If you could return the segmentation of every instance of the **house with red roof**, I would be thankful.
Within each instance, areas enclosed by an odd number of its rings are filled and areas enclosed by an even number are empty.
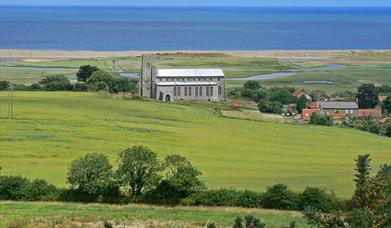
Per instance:
[[[380,107],[378,107],[374,109],[358,109],[357,113],[357,117],[360,118],[364,118],[371,117],[378,118],[378,119],[382,118],[382,111]]]

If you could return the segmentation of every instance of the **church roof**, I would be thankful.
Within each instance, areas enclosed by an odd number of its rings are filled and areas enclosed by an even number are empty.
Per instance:
[[[159,86],[192,86],[190,85],[199,86],[210,86],[217,85],[217,83],[215,82],[200,82],[196,81],[198,82],[161,82],[155,83]]]
[[[224,73],[222,69],[158,69],[158,73],[157,76],[160,77],[208,77],[219,76],[223,77]]]

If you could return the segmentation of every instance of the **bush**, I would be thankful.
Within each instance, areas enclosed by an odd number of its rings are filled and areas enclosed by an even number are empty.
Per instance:
[[[88,87],[86,83],[84,83],[78,82],[74,84],[73,90],[76,91],[83,92],[88,90]]]
[[[233,227],[236,228],[245,228],[243,227],[250,228],[261,228],[265,227],[266,224],[262,223],[261,219],[255,217],[251,215],[248,215],[243,217],[237,217],[235,218]]]
[[[313,113],[310,118],[310,119],[309,123],[314,125],[331,126],[333,125],[333,121],[331,117],[329,116],[316,113]]]
[[[319,211],[327,213],[337,210],[339,208],[339,204],[334,194],[328,194],[323,190],[318,188],[312,187],[307,187],[299,196],[300,202],[299,200],[299,204],[300,210],[304,210],[305,208],[310,207]]]
[[[42,90],[42,88],[40,84],[36,83],[35,83],[31,85],[30,84],[30,89],[33,91],[38,91]]]
[[[5,80],[0,80],[0,91],[8,89],[10,86],[10,82]]]
[[[20,176],[0,176],[0,200],[21,200],[25,199],[25,194],[24,190],[28,187],[30,183],[28,179]]]
[[[259,110],[262,112],[266,113],[270,113],[281,114],[282,112],[283,105],[280,102],[274,101],[261,100],[258,105]]]
[[[33,181],[28,185],[24,188],[23,193],[24,197],[23,200],[32,201],[53,201],[57,199],[58,197],[58,192],[57,188],[53,185],[49,184],[44,180],[40,180],[38,179]]]
[[[16,91],[31,91],[31,87],[23,84],[13,84],[13,89]]]
[[[224,189],[220,189],[218,190],[209,190],[198,193],[195,194],[191,196],[189,201],[190,201],[192,205],[201,206],[236,206],[239,198],[240,196],[240,192],[234,190]]]
[[[289,190],[287,185],[281,184],[276,184],[276,185],[269,187],[265,193],[263,195],[262,200],[262,204],[264,208],[276,209],[285,210],[297,210],[299,209],[298,205],[299,199],[298,195]]]
[[[247,190],[240,194],[240,195],[236,204],[236,206],[244,207],[249,208],[256,208],[260,207],[262,202],[261,195],[260,193],[255,192]]]
[[[48,76],[40,81],[39,83],[45,91],[66,91],[73,90],[73,86],[72,85],[67,77],[61,74],[60,75],[56,75]]]

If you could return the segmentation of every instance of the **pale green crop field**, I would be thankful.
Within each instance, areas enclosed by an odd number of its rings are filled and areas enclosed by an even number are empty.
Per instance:
[[[15,92],[15,119],[5,119],[7,110],[6,101],[7,92],[1,92],[0,149],[0,163],[4,174],[18,174],[33,178],[42,178],[60,186],[65,186],[66,172],[70,161],[86,153],[95,152],[107,154],[115,165],[118,152],[126,148],[141,144],[149,147],[158,153],[160,157],[170,154],[179,154],[186,157],[203,172],[202,178],[206,181],[209,187],[216,188],[222,187],[240,189],[263,190],[268,186],[278,183],[285,183],[295,190],[301,190],[307,186],[318,186],[333,190],[341,197],[347,198],[351,195],[354,185],[353,181],[354,159],[358,154],[368,153],[372,155],[374,170],[386,162],[391,163],[391,139],[356,130],[333,127],[322,127],[290,123],[245,120],[225,118],[211,105],[172,104],[147,101],[134,101],[100,96],[92,93],[52,92]]]

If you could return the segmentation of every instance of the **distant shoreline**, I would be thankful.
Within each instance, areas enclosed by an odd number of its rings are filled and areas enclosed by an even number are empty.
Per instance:
[[[99,58],[122,57],[135,57],[140,56],[143,54],[154,54],[158,53],[163,54],[197,54],[195,53],[204,54],[218,54],[236,57],[263,57],[287,59],[293,59],[297,58],[302,59],[309,58],[313,59],[316,58],[320,59],[341,56],[347,56],[359,54],[372,54],[374,53],[391,54],[391,49],[377,50],[241,50],[223,51],[211,50],[207,51],[203,50],[191,50],[163,51],[90,51],[78,50],[74,51],[56,50],[30,50],[8,49],[0,49],[0,58],[5,59],[48,59],[52,60],[59,59],[78,59]]]

